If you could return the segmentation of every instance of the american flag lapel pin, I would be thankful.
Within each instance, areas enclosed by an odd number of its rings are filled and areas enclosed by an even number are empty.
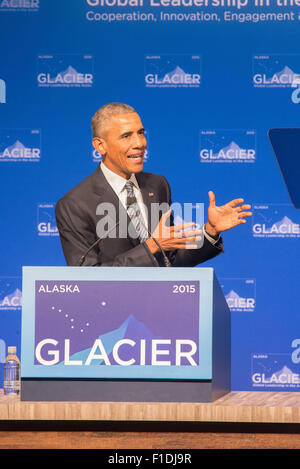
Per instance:
[[[154,195],[154,193],[153,192],[149,192],[149,197],[153,197]]]

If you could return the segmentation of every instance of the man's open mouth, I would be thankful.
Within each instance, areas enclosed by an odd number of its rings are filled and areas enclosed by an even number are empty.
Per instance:
[[[126,156],[131,159],[137,159],[135,160],[142,159],[143,159],[144,155],[144,154],[142,151],[141,153],[129,155]]]

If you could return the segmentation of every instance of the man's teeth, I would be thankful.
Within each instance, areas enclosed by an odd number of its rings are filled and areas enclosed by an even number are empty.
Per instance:
[[[143,156],[143,154],[139,154],[135,155],[128,155],[128,158],[134,158],[135,159],[144,157]]]

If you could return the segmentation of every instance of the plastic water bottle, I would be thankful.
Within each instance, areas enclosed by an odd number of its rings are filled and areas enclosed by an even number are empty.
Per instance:
[[[20,390],[20,362],[16,354],[16,347],[12,346],[8,346],[8,354],[4,363],[4,395],[10,395],[14,396],[19,394]]]

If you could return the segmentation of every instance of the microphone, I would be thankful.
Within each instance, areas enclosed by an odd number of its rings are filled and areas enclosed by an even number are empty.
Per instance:
[[[78,265],[81,266],[82,266],[86,258],[86,257],[91,250],[103,239],[112,231],[119,225],[120,221],[116,223],[109,231],[105,233],[105,236],[102,236],[97,239],[88,249],[84,254],[80,257]]]
[[[78,266],[82,266],[89,252],[103,239],[120,224],[119,220],[107,233],[106,231],[105,236],[99,237],[88,249],[80,258],[79,261]],[[171,264],[165,252],[158,241],[153,236],[150,231],[146,228],[144,224],[143,225],[149,236],[156,244],[160,250],[163,257],[163,262],[164,260],[165,267],[171,267]]]

